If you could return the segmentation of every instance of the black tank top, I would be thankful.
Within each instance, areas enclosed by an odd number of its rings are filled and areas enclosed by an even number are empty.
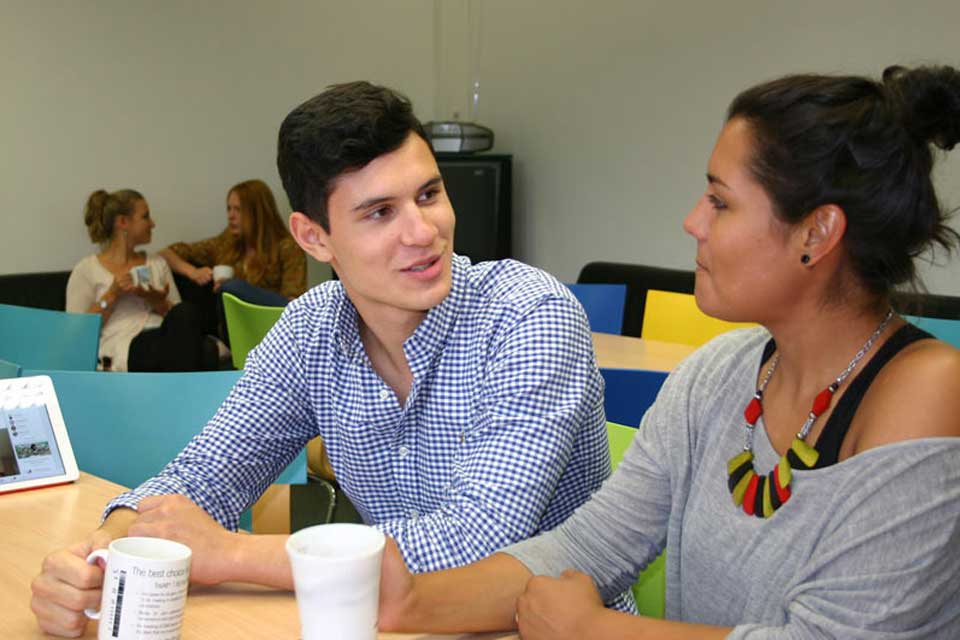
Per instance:
[[[877,353],[854,378],[832,412],[814,447],[820,453],[815,469],[833,465],[838,461],[840,449],[858,407],[873,380],[885,364],[908,345],[919,340],[933,338],[931,334],[907,323],[893,334],[882,346]],[[765,346],[762,358],[761,367],[769,360],[776,348],[775,342],[772,338]]]

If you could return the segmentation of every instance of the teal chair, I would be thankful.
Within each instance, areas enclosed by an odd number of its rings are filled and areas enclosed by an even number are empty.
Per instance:
[[[642,571],[632,589],[637,602],[640,614],[648,617],[663,618],[665,614],[665,551]],[[618,465],[637,432],[637,429],[607,421],[607,432],[611,458],[611,462],[614,468]]]
[[[623,284],[566,284],[585,310],[590,326],[591,331],[619,335],[622,331],[627,287]]]
[[[134,487],[156,474],[206,425],[242,374],[237,371],[164,373],[79,372],[24,369],[21,375],[49,375],[53,381],[79,469],[125,486]],[[302,451],[275,482],[283,484],[306,483],[306,456]],[[240,524],[249,526],[250,520],[248,516]]]
[[[96,314],[79,314],[0,304],[0,358],[19,363],[24,368],[95,371],[97,364],[101,318]]]
[[[19,364],[0,359],[0,379],[15,378],[20,376],[21,368]]]
[[[939,339],[952,345],[957,348],[960,348],[960,320],[927,317],[907,315],[905,319],[920,328],[930,333]]]

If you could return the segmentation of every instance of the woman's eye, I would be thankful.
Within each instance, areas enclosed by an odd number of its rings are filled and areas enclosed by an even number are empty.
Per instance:
[[[710,202],[712,206],[715,210],[722,210],[727,208],[727,205],[715,195],[709,193],[707,197]]]

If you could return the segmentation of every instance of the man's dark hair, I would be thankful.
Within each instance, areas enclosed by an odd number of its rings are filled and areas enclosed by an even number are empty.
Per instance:
[[[292,209],[304,213],[329,232],[330,228],[327,203],[337,177],[348,171],[360,169],[376,158],[399,148],[412,131],[428,142],[422,125],[413,113],[411,102],[404,96],[390,89],[361,81],[329,86],[325,91],[301,104],[288,114],[281,125],[278,138],[277,167]]]

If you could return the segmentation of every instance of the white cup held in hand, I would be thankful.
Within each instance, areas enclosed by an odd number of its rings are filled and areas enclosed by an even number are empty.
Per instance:
[[[303,640],[376,640],[379,597],[380,571],[385,538],[378,530],[364,525],[340,523],[314,526],[296,532],[287,540],[286,547],[291,563],[301,624],[301,636]]]
[[[98,549],[88,555],[87,562],[93,564],[99,559],[106,563],[100,610],[88,609],[84,612],[90,619],[100,620],[97,639],[104,640],[179,640],[189,580],[191,549],[183,544],[159,538],[128,537],[114,540],[107,549]]]
[[[130,268],[130,273],[131,279],[134,285],[143,288],[148,288],[151,284],[151,268],[147,265],[141,265]]]
[[[213,280],[217,282],[235,277],[234,276],[234,268],[229,265],[214,265],[212,272]]]

